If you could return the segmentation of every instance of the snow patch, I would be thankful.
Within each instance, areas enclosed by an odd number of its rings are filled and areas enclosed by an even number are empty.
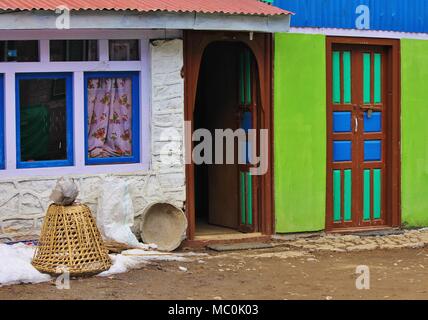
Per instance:
[[[120,273],[124,273],[132,269],[136,269],[151,261],[189,261],[185,256],[187,254],[175,254],[165,253],[157,251],[149,251],[137,249],[132,249],[124,251],[119,255],[110,255],[113,263],[112,267],[108,270],[97,275],[103,277],[104,277]]]
[[[30,264],[33,257],[36,247],[19,243],[12,245],[0,244],[0,286],[24,283],[39,283],[49,281],[53,278],[49,275],[41,273]],[[104,277],[120,273],[124,273],[132,269],[136,269],[151,261],[191,261],[188,257],[201,256],[206,255],[191,252],[185,253],[169,253],[150,250],[133,249],[124,251],[120,254],[110,254],[113,264],[110,269],[97,275]]]
[[[31,265],[31,261],[34,254],[35,248],[21,243],[12,245],[0,244],[0,286],[24,283],[37,283],[49,281],[51,280],[51,276],[41,273]]]

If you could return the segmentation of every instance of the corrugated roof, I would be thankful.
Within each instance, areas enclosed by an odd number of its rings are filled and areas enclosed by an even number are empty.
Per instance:
[[[291,27],[333,28],[352,29],[356,29],[356,19],[361,15],[356,12],[356,8],[362,5],[366,6],[370,13],[370,23],[369,30],[376,30],[405,32],[428,33],[428,0],[323,0],[274,0],[274,5],[293,11],[295,14],[291,20]]]
[[[0,0],[0,10],[15,10],[19,11],[34,10],[54,10],[58,7],[65,6],[72,10],[115,10],[119,11],[128,10],[132,10],[142,12],[157,12],[155,11],[182,13],[190,12],[201,13],[213,13],[269,16],[290,14],[290,12],[268,4],[255,0],[95,0]]]

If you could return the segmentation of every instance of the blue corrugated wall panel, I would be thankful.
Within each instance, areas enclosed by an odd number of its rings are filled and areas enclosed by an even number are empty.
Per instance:
[[[370,30],[428,33],[428,0],[274,0],[274,5],[296,13],[291,19],[291,27],[310,27],[335,28],[356,29],[356,19],[360,15],[356,13],[356,8],[361,5],[365,5],[369,9],[370,15]]]

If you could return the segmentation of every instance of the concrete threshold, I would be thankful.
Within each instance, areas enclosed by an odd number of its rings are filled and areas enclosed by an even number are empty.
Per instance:
[[[339,229],[335,229],[328,232],[326,233],[329,234],[334,234],[345,235],[349,234],[358,236],[381,235],[386,235],[399,234],[404,233],[404,230],[400,229],[401,228],[391,227],[379,226],[377,227],[366,227],[347,229],[348,228]]]
[[[181,247],[186,248],[186,247],[193,248],[201,248],[209,246],[207,245],[220,244],[245,243],[256,243],[271,242],[271,235],[264,235],[258,232],[256,233],[248,233],[228,234],[206,235],[201,235],[197,236],[192,240],[185,240]]]
[[[213,244],[207,245],[207,248],[216,251],[220,252],[229,251],[252,250],[259,249],[274,248],[274,247],[271,243],[257,242],[242,242],[242,243],[220,244]]]
[[[272,240],[289,241],[301,239],[318,237],[325,236],[325,232],[324,231],[321,231],[317,232],[308,232],[294,233],[280,234],[276,234],[272,236]]]

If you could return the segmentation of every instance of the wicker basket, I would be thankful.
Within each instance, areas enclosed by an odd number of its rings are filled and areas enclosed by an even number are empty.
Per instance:
[[[79,276],[95,274],[109,269],[111,265],[110,259],[90,210],[86,205],[76,204],[65,206],[51,204],[48,209],[43,225],[39,242],[31,264],[39,271],[55,275],[63,273],[65,267],[72,276]]]

